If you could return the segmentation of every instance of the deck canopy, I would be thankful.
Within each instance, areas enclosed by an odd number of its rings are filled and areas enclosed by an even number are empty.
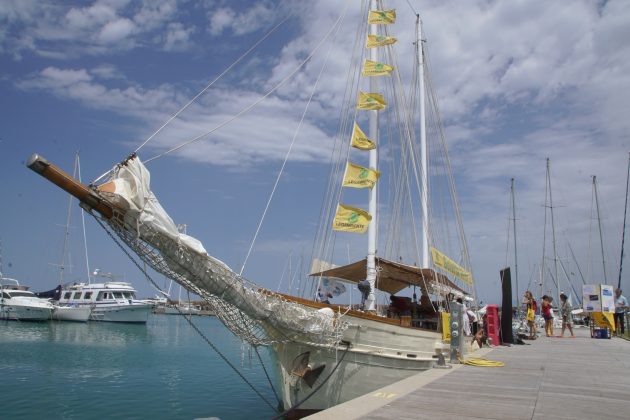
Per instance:
[[[415,286],[430,294],[440,290],[446,289],[456,294],[466,294],[461,288],[456,285],[444,275],[436,272],[434,269],[424,269],[399,263],[376,257],[376,267],[377,271],[376,288],[389,293],[394,294],[409,286]],[[310,276],[317,277],[327,277],[336,278],[345,281],[357,283],[365,279],[367,270],[367,258],[348,265],[333,268],[315,273],[311,273]]]

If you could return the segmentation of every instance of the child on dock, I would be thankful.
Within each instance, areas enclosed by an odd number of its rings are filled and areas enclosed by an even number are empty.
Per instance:
[[[570,338],[575,338],[572,328],[572,305],[569,303],[567,295],[561,292],[560,296],[561,302],[560,311],[562,318],[562,329],[560,337],[564,337],[564,332],[567,327],[571,335]]]

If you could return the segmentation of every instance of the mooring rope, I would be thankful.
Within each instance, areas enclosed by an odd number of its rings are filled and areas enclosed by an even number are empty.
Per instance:
[[[192,321],[191,317],[183,317],[193,329],[226,363],[264,402],[277,413],[279,410],[273,406],[251,382],[243,375],[211,341]],[[90,212],[89,214],[93,216],[98,223],[131,261],[145,276],[150,283],[159,290],[159,286],[135,259],[112,233],[106,228],[102,222],[97,216]],[[176,308],[181,316],[184,313],[178,308]]]

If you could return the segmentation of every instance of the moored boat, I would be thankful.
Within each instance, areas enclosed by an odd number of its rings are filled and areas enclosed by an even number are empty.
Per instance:
[[[135,290],[130,283],[113,281],[101,283],[82,283],[65,286],[62,290],[58,302],[60,306],[76,306],[86,308],[91,308],[90,320],[94,321],[136,323],[146,323],[153,307],[152,303],[136,299]]]
[[[38,298],[33,292],[29,291],[27,286],[21,285],[17,280],[5,277],[0,278],[0,319],[5,320],[30,321],[45,321],[50,320],[53,312],[53,305],[49,300]]]
[[[82,322],[87,322],[90,317],[92,309],[90,306],[84,305],[81,306],[77,305],[58,305],[54,305],[54,309],[52,315],[53,320],[61,321]]]

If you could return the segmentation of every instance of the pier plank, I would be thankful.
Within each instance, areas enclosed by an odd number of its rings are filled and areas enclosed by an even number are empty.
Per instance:
[[[506,367],[492,368],[459,365],[449,371],[438,374],[426,372],[382,389],[381,393],[396,394],[396,398],[384,400],[375,392],[313,415],[309,419],[422,419],[426,418],[459,419],[630,419],[630,342],[618,338],[608,339],[591,339],[588,329],[576,328],[577,338],[540,337],[526,345],[493,348],[485,357],[504,362]]]

